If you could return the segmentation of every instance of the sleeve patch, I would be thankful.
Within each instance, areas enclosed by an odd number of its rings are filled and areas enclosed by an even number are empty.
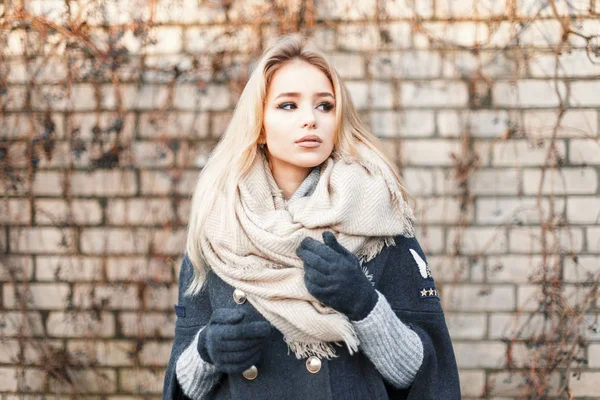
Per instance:
[[[419,290],[420,299],[421,298],[430,298],[435,297],[439,298],[437,289],[434,287],[425,287]]]
[[[431,278],[432,276],[429,267],[426,262],[422,259],[416,251],[412,249],[409,249],[413,257],[417,263],[419,270],[420,273],[423,278],[424,279]]]
[[[174,304],[175,311],[177,316],[180,317],[185,317],[185,307],[181,305],[176,304],[175,306]]]

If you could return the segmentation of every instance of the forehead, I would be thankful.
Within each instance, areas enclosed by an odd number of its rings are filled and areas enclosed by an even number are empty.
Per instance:
[[[317,67],[304,61],[296,60],[285,64],[276,71],[269,85],[268,92],[268,96],[276,96],[280,93],[285,92],[296,92],[304,94],[310,94],[318,92],[329,91],[333,94],[333,89],[331,83],[325,74]]]

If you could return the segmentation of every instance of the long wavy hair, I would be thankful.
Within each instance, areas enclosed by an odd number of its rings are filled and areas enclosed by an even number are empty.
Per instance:
[[[205,222],[214,204],[215,193],[225,194],[227,215],[222,215],[223,227],[236,236],[235,222],[236,218],[234,206],[238,183],[252,164],[257,155],[259,139],[264,138],[263,125],[263,111],[269,85],[274,75],[282,66],[291,61],[300,60],[319,68],[329,79],[334,89],[336,128],[334,135],[334,151],[356,159],[360,155],[356,148],[361,141],[383,159],[393,173],[401,190],[402,196],[406,201],[407,195],[396,165],[387,158],[379,139],[367,130],[360,120],[347,89],[336,71],[322,52],[312,46],[307,38],[297,34],[282,37],[262,54],[241,95],[230,122],[199,175],[192,197],[190,215],[188,223],[186,251],[194,267],[194,278],[184,295],[195,295],[202,289],[209,267],[205,262],[199,241]]]

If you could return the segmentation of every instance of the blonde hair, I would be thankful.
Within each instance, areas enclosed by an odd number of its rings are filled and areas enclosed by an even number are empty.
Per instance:
[[[364,127],[353,104],[348,91],[335,70],[323,53],[311,46],[307,38],[298,34],[293,34],[281,38],[263,53],[244,88],[229,124],[199,175],[192,198],[187,235],[186,251],[194,267],[194,279],[187,289],[185,295],[195,295],[202,289],[209,266],[205,262],[199,242],[206,219],[214,205],[215,193],[221,193],[225,196],[227,215],[222,216],[223,228],[231,231],[232,235],[236,235],[235,223],[236,219],[234,206],[238,182],[252,164],[257,154],[259,140],[264,136],[262,132],[263,120],[263,110],[269,84],[277,70],[290,61],[301,60],[317,67],[328,77],[333,87],[336,100],[335,116],[336,120],[336,131],[334,135],[334,151],[355,158],[361,156],[356,148],[358,142],[362,142],[380,156],[392,171],[406,200],[406,193],[396,166],[386,156],[380,141]]]

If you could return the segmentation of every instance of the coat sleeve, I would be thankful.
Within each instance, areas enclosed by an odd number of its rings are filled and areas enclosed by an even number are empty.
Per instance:
[[[386,384],[390,399],[425,400],[457,400],[461,398],[457,364],[435,282],[428,267],[426,258],[416,238],[410,238],[399,235],[395,237],[396,245],[390,247],[383,271],[377,285],[379,290],[385,297],[398,318],[415,331],[421,339],[423,346],[423,361],[410,387],[401,390]]]
[[[190,297],[183,295],[192,280],[194,275],[192,263],[186,253],[183,259],[179,273],[178,296],[178,303],[174,306],[176,315],[175,334],[170,357],[163,384],[163,400],[167,400],[190,399],[185,394],[177,378],[176,369],[177,362],[185,351],[195,339],[199,330],[207,324],[212,311],[208,290],[206,286],[197,295]]]

